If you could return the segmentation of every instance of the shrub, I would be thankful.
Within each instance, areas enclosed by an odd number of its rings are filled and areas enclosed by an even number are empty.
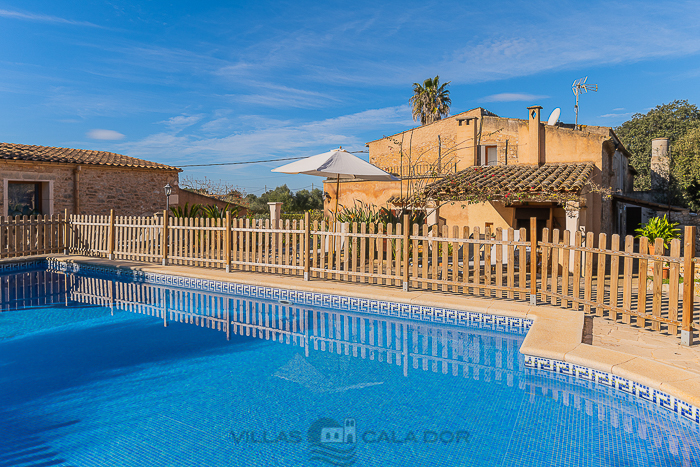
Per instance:
[[[647,223],[640,228],[636,229],[637,234],[637,238],[645,237],[649,239],[650,245],[653,245],[656,239],[659,238],[663,239],[664,248],[668,248],[670,241],[680,237],[680,229],[675,227],[680,224],[668,222],[667,216],[651,218]]]

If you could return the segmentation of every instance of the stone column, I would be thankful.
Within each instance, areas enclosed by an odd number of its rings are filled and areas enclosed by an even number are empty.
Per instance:
[[[268,202],[270,209],[270,216],[271,224],[276,226],[281,218],[281,210],[283,203],[281,202]]]
[[[651,175],[651,190],[665,190],[667,186],[669,178],[669,161],[668,157],[669,147],[669,138],[656,138],[652,140],[652,153],[650,165]]]
[[[570,201],[566,203],[566,230],[570,232],[570,245],[574,245],[576,232],[578,232],[580,227],[580,204],[576,201]],[[569,266],[570,272],[573,272],[574,256],[574,250],[570,251]]]

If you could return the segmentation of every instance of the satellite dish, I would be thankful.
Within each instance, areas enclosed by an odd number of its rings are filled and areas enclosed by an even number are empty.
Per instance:
[[[555,108],[550,115],[547,122],[547,125],[552,126],[556,124],[559,119],[561,111],[561,109],[559,108]]]

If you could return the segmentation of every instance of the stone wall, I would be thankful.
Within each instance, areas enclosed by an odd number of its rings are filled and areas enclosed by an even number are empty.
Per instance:
[[[186,203],[190,206],[195,204],[206,205],[215,205],[222,209],[228,208],[230,209],[238,205],[238,215],[243,216],[247,215],[247,210],[244,206],[224,201],[208,196],[196,193],[188,190],[183,189],[179,190],[177,203],[173,203],[171,197],[171,206],[178,205],[183,207]]]
[[[151,215],[155,212],[165,210],[166,200],[163,187],[168,183],[174,188],[170,204],[177,204],[178,184],[178,172],[173,170],[164,170],[118,167],[15,161],[0,161],[0,177],[4,188],[0,192],[0,206],[4,208],[6,203],[4,185],[9,181],[43,182],[52,187],[50,199],[47,204],[53,207],[53,214],[63,213],[67,209],[70,215],[76,213],[76,206],[78,214],[108,214],[112,208],[117,215]],[[48,206],[43,207],[47,214]]]
[[[671,222],[676,222],[680,224],[677,228],[680,228],[682,233],[684,232],[685,226],[696,226],[699,234],[700,234],[700,215],[698,215],[689,211],[671,211],[669,218]],[[697,235],[695,240],[696,246],[696,257],[700,257],[700,235]],[[657,211],[657,216],[662,216],[667,214],[667,211]]]

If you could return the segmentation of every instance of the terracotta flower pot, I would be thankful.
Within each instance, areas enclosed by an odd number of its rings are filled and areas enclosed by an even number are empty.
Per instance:
[[[669,267],[663,267],[662,272],[662,279],[669,279],[669,275],[670,269]]]
[[[653,243],[649,243],[648,246],[650,256],[651,255],[655,255],[655,250],[654,244]],[[664,248],[662,247],[661,251],[657,253],[656,254],[661,255],[665,254],[664,253]]]

